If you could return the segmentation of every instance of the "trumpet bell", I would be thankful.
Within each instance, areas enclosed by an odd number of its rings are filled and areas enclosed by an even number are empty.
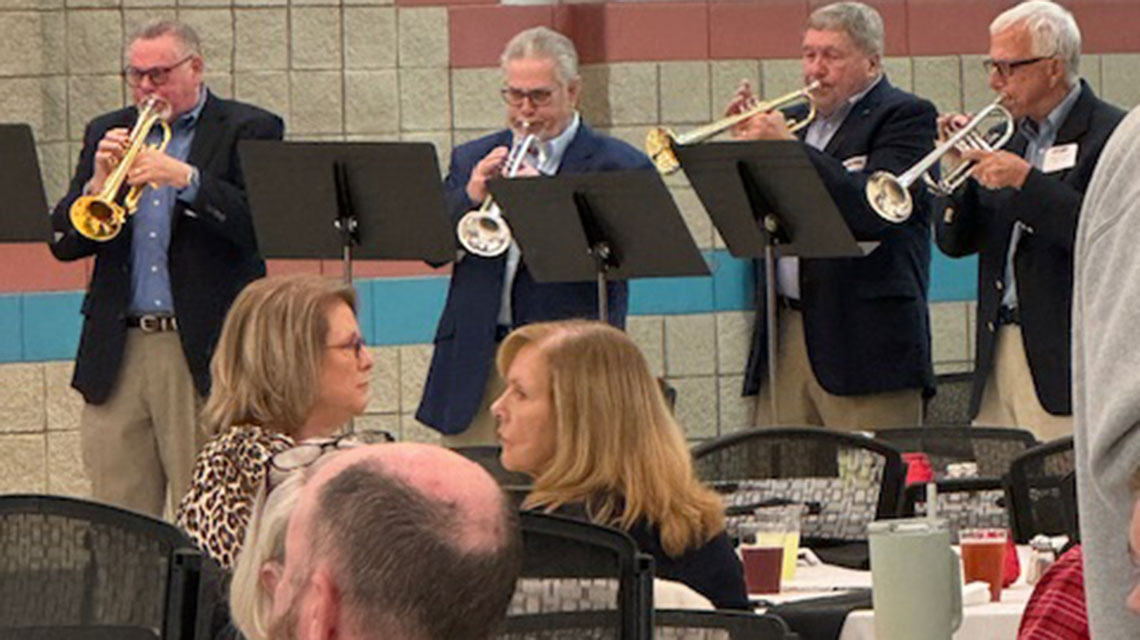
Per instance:
[[[649,129],[646,138],[645,147],[647,154],[659,172],[664,175],[672,174],[679,169],[680,165],[673,148],[675,137],[672,131],[659,127]]]
[[[908,219],[913,211],[913,200],[908,188],[902,184],[898,178],[886,171],[877,171],[868,178],[865,190],[867,199],[869,203],[879,216],[891,222],[900,223]]]
[[[99,242],[108,241],[116,237],[121,230],[126,218],[126,213],[123,207],[111,200],[107,200],[91,195],[79,197],[73,204],[68,212],[72,224],[78,233],[87,238]]]
[[[506,252],[509,247],[512,237],[509,228],[498,215],[493,215],[483,210],[475,210],[467,213],[460,220],[457,231],[461,245],[469,252],[482,257],[496,257]]]

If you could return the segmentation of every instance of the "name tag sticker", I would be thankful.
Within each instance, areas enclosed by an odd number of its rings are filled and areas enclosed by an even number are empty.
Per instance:
[[[854,172],[863,170],[866,166],[867,162],[867,156],[864,155],[850,157],[842,162],[842,163],[849,172]]]
[[[1050,173],[1074,167],[1077,159],[1078,147],[1078,143],[1069,143],[1067,144],[1054,146],[1048,149],[1045,154],[1042,165],[1042,172],[1046,173]]]

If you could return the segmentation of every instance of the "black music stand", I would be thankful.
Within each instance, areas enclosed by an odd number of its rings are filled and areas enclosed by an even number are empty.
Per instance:
[[[607,280],[654,277],[705,276],[709,271],[661,177],[653,170],[628,170],[601,173],[561,174],[556,176],[491,180],[488,185],[525,256],[527,266],[537,282],[576,282],[597,279],[599,319],[608,322]]]
[[[733,256],[764,259],[769,395],[773,422],[779,423],[776,363],[777,346],[775,260],[777,249],[781,257],[830,258],[865,256],[845,222],[800,141],[754,141],[713,143],[677,147],[676,152],[681,165]]]
[[[4,203],[5,224],[0,229],[0,242],[48,242],[50,230],[50,218],[32,131],[28,124],[0,124],[0,158],[5,158],[4,167],[0,174],[0,202]]]
[[[420,260],[441,264],[455,259],[455,230],[448,220],[435,150],[431,143],[335,143],[260,141],[242,141],[239,149],[260,250],[266,258],[343,259],[345,282],[352,283],[352,259],[399,260]]]

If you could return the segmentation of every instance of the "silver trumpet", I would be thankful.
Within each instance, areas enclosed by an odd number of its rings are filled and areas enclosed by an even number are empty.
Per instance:
[[[496,257],[507,251],[512,240],[512,235],[509,226],[494,203],[489,193],[479,208],[467,212],[460,220],[457,226],[458,239],[463,248],[470,253],[483,257]],[[527,134],[521,143],[514,146],[508,154],[506,163],[508,179],[516,176],[528,151],[537,139],[536,134]],[[528,123],[523,123],[524,129],[529,128]]]
[[[913,208],[913,201],[909,191],[910,186],[921,177],[931,192],[941,196],[950,195],[961,187],[969,178],[975,162],[963,161],[937,181],[930,174],[930,170],[950,151],[980,150],[993,151],[1002,148],[1013,136],[1016,126],[1013,116],[1002,104],[1004,94],[972,117],[970,121],[904,173],[897,177],[886,171],[876,171],[868,180],[865,192],[869,203],[880,216],[889,221],[899,223],[909,218]],[[984,121],[995,113],[1006,127],[994,140],[978,130]]]

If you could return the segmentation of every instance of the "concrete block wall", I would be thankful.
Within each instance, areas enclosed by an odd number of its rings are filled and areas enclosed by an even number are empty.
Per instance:
[[[662,124],[682,131],[716,118],[741,78],[748,78],[763,96],[774,96],[801,87],[798,53],[801,23],[817,0],[566,3],[518,6],[483,0],[0,0],[0,121],[32,124],[49,203],[64,194],[88,120],[127,102],[120,75],[123,38],[135,25],[154,17],[176,17],[196,26],[204,39],[208,86],[218,94],[258,104],[283,115],[292,140],[403,140],[432,142],[445,168],[451,147],[502,126],[496,58],[507,38],[522,28],[544,23],[570,34],[582,53],[584,86],[582,112],[588,122],[639,147],[647,127]],[[42,491],[86,495],[77,428],[82,402],[68,386],[78,325],[77,302],[91,270],[88,262],[57,264],[42,245],[0,245],[0,491]],[[655,370],[679,390],[678,414],[692,440],[730,432],[750,422],[751,401],[739,395],[753,318],[748,304],[723,304],[713,303],[669,305],[651,298],[664,288],[637,290],[628,329]],[[985,26],[1010,0],[875,0],[888,25],[886,68],[893,83],[932,99],[943,110],[974,110],[992,99],[980,62],[986,48]],[[403,439],[433,441],[437,436],[412,418],[430,358],[434,315],[397,309],[384,316],[389,297],[377,297],[367,312],[366,332],[377,360],[372,400],[360,426],[388,429]],[[1101,95],[1127,108],[1140,102],[1140,35],[1119,25],[1137,23],[1140,5],[1109,0],[1083,0],[1070,3],[1086,33],[1082,73]],[[935,360],[940,373],[970,369],[973,348],[973,273],[971,265],[936,255],[932,309]],[[396,286],[429,300],[425,307],[438,313],[447,272],[412,263],[366,263],[356,266],[364,287]],[[696,243],[715,263],[725,247],[683,175],[667,180]],[[341,272],[336,261],[272,262],[271,271]],[[744,275],[727,283],[743,301],[750,285]]]

